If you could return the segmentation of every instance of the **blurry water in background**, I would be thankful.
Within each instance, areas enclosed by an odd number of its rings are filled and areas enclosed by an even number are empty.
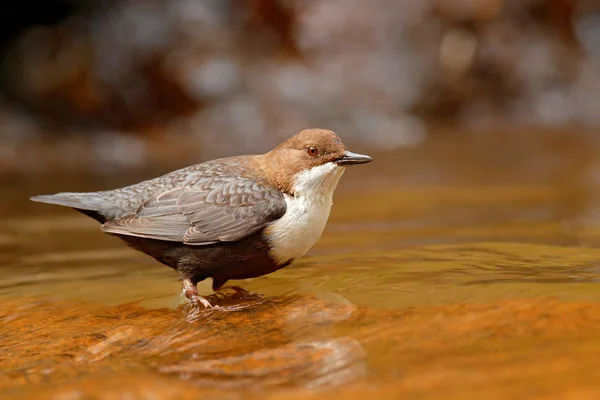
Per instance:
[[[418,145],[441,126],[483,132],[491,126],[560,128],[565,126],[596,127],[600,124],[600,7],[596,2],[571,0],[309,0],[113,0],[107,1],[51,0],[42,7],[31,2],[3,1],[0,5],[0,20],[9,28],[4,35],[0,79],[0,169],[5,173],[33,174],[57,170],[116,171],[153,165],[190,163],[217,156],[262,151],[306,127],[324,127],[336,130],[347,141],[385,150]]]

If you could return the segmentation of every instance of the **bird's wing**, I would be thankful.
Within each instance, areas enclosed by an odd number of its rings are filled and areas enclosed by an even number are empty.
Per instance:
[[[283,216],[287,207],[282,193],[274,188],[263,185],[253,180],[237,176],[221,177],[203,181],[194,187],[181,187],[169,190],[144,201],[135,214],[126,216],[106,222],[102,227],[103,231],[110,233],[179,242],[190,245],[202,245],[223,242],[237,241],[263,228],[269,223]]]

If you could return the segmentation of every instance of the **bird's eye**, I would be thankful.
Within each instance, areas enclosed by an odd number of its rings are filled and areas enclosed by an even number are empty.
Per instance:
[[[313,157],[317,155],[318,153],[318,152],[317,148],[311,146],[307,148],[307,153],[309,156],[313,156]]]

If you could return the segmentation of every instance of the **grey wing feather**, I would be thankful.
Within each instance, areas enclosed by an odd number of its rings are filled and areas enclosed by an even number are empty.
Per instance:
[[[157,216],[150,218],[139,218],[134,215],[110,221],[105,223],[102,228],[104,232],[147,238],[170,241],[180,241],[185,234],[189,224],[184,215],[169,215]]]
[[[135,214],[107,222],[102,226],[105,232],[180,242],[191,245],[204,245],[218,242],[237,241],[263,228],[269,223],[279,218],[285,213],[286,205],[282,194],[278,190],[261,185],[251,180],[238,177],[224,177],[220,179],[209,180],[195,187],[181,187],[167,191],[145,201]]]

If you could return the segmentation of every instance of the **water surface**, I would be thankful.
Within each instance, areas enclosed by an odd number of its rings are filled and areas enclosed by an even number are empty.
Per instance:
[[[504,132],[483,137],[463,135],[435,136],[421,148],[376,155],[376,162],[348,170],[335,197],[331,218],[322,239],[306,258],[272,275],[245,281],[230,282],[251,292],[247,295],[226,289],[211,298],[223,308],[189,315],[182,304],[176,273],[145,256],[128,249],[119,241],[100,233],[96,222],[71,210],[27,202],[27,196],[44,192],[106,189],[134,182],[153,174],[94,177],[66,176],[7,184],[0,206],[0,390],[4,397],[111,398],[119,397],[146,398],[155,393],[160,398],[312,398],[339,392],[342,398],[417,396],[424,398],[559,398],[597,398],[599,393],[600,269],[599,147],[591,138],[573,133],[544,133],[536,136]],[[209,280],[198,285],[201,292],[210,294]]]

